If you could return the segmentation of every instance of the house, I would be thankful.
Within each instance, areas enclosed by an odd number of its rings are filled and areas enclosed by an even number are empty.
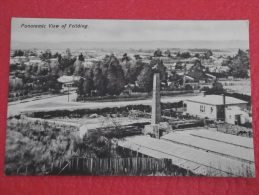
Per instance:
[[[62,77],[58,78],[58,81],[62,83],[62,87],[61,92],[70,91],[76,90],[78,88],[75,86],[75,82],[80,80],[81,77],[77,76],[67,76],[63,75]]]
[[[131,83],[128,84],[124,86],[125,90],[122,92],[125,94],[130,94],[128,95],[132,94],[132,90],[136,87],[135,86],[134,84],[129,84]]]
[[[240,115],[241,111],[243,111],[247,108],[247,104],[248,102],[235,98],[227,96],[219,95],[206,95],[205,96],[204,91],[201,96],[196,96],[185,100],[184,103],[186,106],[186,113],[203,118],[207,117],[207,118],[215,120],[225,120],[224,116],[228,116],[231,114],[226,114],[224,113],[229,113],[231,112],[227,110],[232,108],[232,110],[233,110],[233,106],[239,107],[240,111],[237,115]],[[226,109],[224,111],[224,101],[225,103],[225,107]],[[234,112],[232,111],[232,116],[234,116]],[[227,120],[225,121],[229,121],[231,120]]]
[[[82,63],[84,67],[84,68],[89,69],[93,66],[94,63],[90,61],[86,60],[86,61]]]

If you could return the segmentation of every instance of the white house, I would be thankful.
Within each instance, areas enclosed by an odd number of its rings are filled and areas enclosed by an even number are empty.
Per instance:
[[[81,77],[77,76],[67,76],[63,75],[62,77],[58,78],[58,81],[62,83],[62,87],[61,92],[70,91],[76,90],[78,88],[75,86],[75,82],[80,80]]]
[[[246,112],[242,110],[241,109],[240,107],[236,106],[228,106],[225,111],[225,122],[232,124],[244,124],[245,122],[249,122],[249,114]]]
[[[203,118],[207,118],[215,120],[225,120],[223,116],[227,116],[227,113],[232,114],[232,117],[234,117],[234,113],[233,108],[231,112],[227,110],[232,108],[231,107],[235,106],[239,108],[239,109],[236,115],[240,115],[241,111],[244,115],[244,109],[247,109],[247,104],[248,102],[235,98],[227,96],[225,96],[225,106],[226,108],[224,113],[224,96],[220,95],[204,95],[200,96],[196,96],[185,100],[184,103],[186,106],[186,113]]]

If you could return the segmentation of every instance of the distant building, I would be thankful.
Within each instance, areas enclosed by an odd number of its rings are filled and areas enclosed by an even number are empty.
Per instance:
[[[205,73],[208,78],[208,79],[213,80],[217,79],[215,78],[217,77],[210,74],[206,73]]]
[[[76,85],[75,87],[75,82],[80,80],[81,77],[77,76],[65,76],[65,75],[61,77],[57,80],[62,83],[62,87],[61,92],[64,92],[69,90],[72,91],[77,89]]]
[[[184,101],[184,103],[186,106],[186,113],[203,118],[207,117],[207,118],[215,120],[224,120],[224,114],[227,118],[230,115],[235,118],[237,114],[239,117],[242,110],[242,114],[243,112],[246,108],[247,110],[247,104],[248,102],[235,98],[227,96],[225,98],[226,115],[224,112],[224,97],[220,95],[204,95],[204,92],[203,95],[190,98]],[[239,108],[240,112],[234,113],[236,112],[230,111],[233,106]],[[226,120],[227,123],[231,120]]]
[[[21,86],[23,83],[22,79],[18,78],[14,76],[9,76],[9,83],[10,85],[15,87],[15,86],[20,84]]]
[[[12,58],[10,58],[10,65],[15,65],[20,64],[19,60]]]
[[[133,88],[134,90],[135,86],[134,84],[128,84],[123,87],[126,89],[122,92],[125,94],[130,94],[128,95],[132,94]]]
[[[90,69],[93,65],[94,63],[91,61],[85,60],[87,61],[83,62],[84,69],[85,68]]]

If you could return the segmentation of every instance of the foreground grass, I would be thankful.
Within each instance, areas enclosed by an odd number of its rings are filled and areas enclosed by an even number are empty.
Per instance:
[[[74,154],[73,147],[74,142],[77,138],[74,132],[65,128],[65,127],[54,128],[46,124],[40,124],[36,121],[35,123],[14,119],[10,119],[12,120],[8,120],[7,129],[6,142],[5,165],[5,174],[10,175],[16,174],[18,169],[22,167],[29,166],[37,166],[45,164],[46,166],[50,165],[53,161],[58,160],[69,157]]]

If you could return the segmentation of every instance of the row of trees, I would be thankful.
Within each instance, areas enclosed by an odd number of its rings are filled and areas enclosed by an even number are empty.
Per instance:
[[[57,80],[60,76],[65,75],[73,75],[76,71],[80,72],[80,70],[76,69],[76,58],[71,58],[71,54],[69,49],[66,50],[67,55],[62,57],[58,52],[52,55],[50,50],[46,50],[40,57],[42,61],[33,63],[26,65],[23,62],[19,65],[15,64],[11,66],[10,71],[14,72],[15,77],[22,79],[22,84],[17,84],[14,86],[10,85],[9,87],[10,97],[15,96],[28,95],[32,93],[38,93],[51,91],[52,92],[58,92],[61,88],[61,84]],[[25,51],[17,50],[15,54],[24,55]],[[50,60],[50,58],[57,58],[57,61]],[[82,57],[78,59],[83,60]]]
[[[167,80],[166,68],[161,60],[153,60],[148,64],[141,61],[129,60],[123,60],[119,61],[115,56],[111,55],[105,57],[104,61],[96,63],[92,68],[85,70],[83,78],[78,82],[78,95],[81,96],[91,95],[91,90],[97,90],[99,95],[107,95],[105,94],[114,95],[119,95],[123,91],[126,84],[136,84],[135,89],[137,91],[146,92],[150,92],[152,89],[153,76],[153,72],[156,71],[160,72],[162,80],[166,82]]]

